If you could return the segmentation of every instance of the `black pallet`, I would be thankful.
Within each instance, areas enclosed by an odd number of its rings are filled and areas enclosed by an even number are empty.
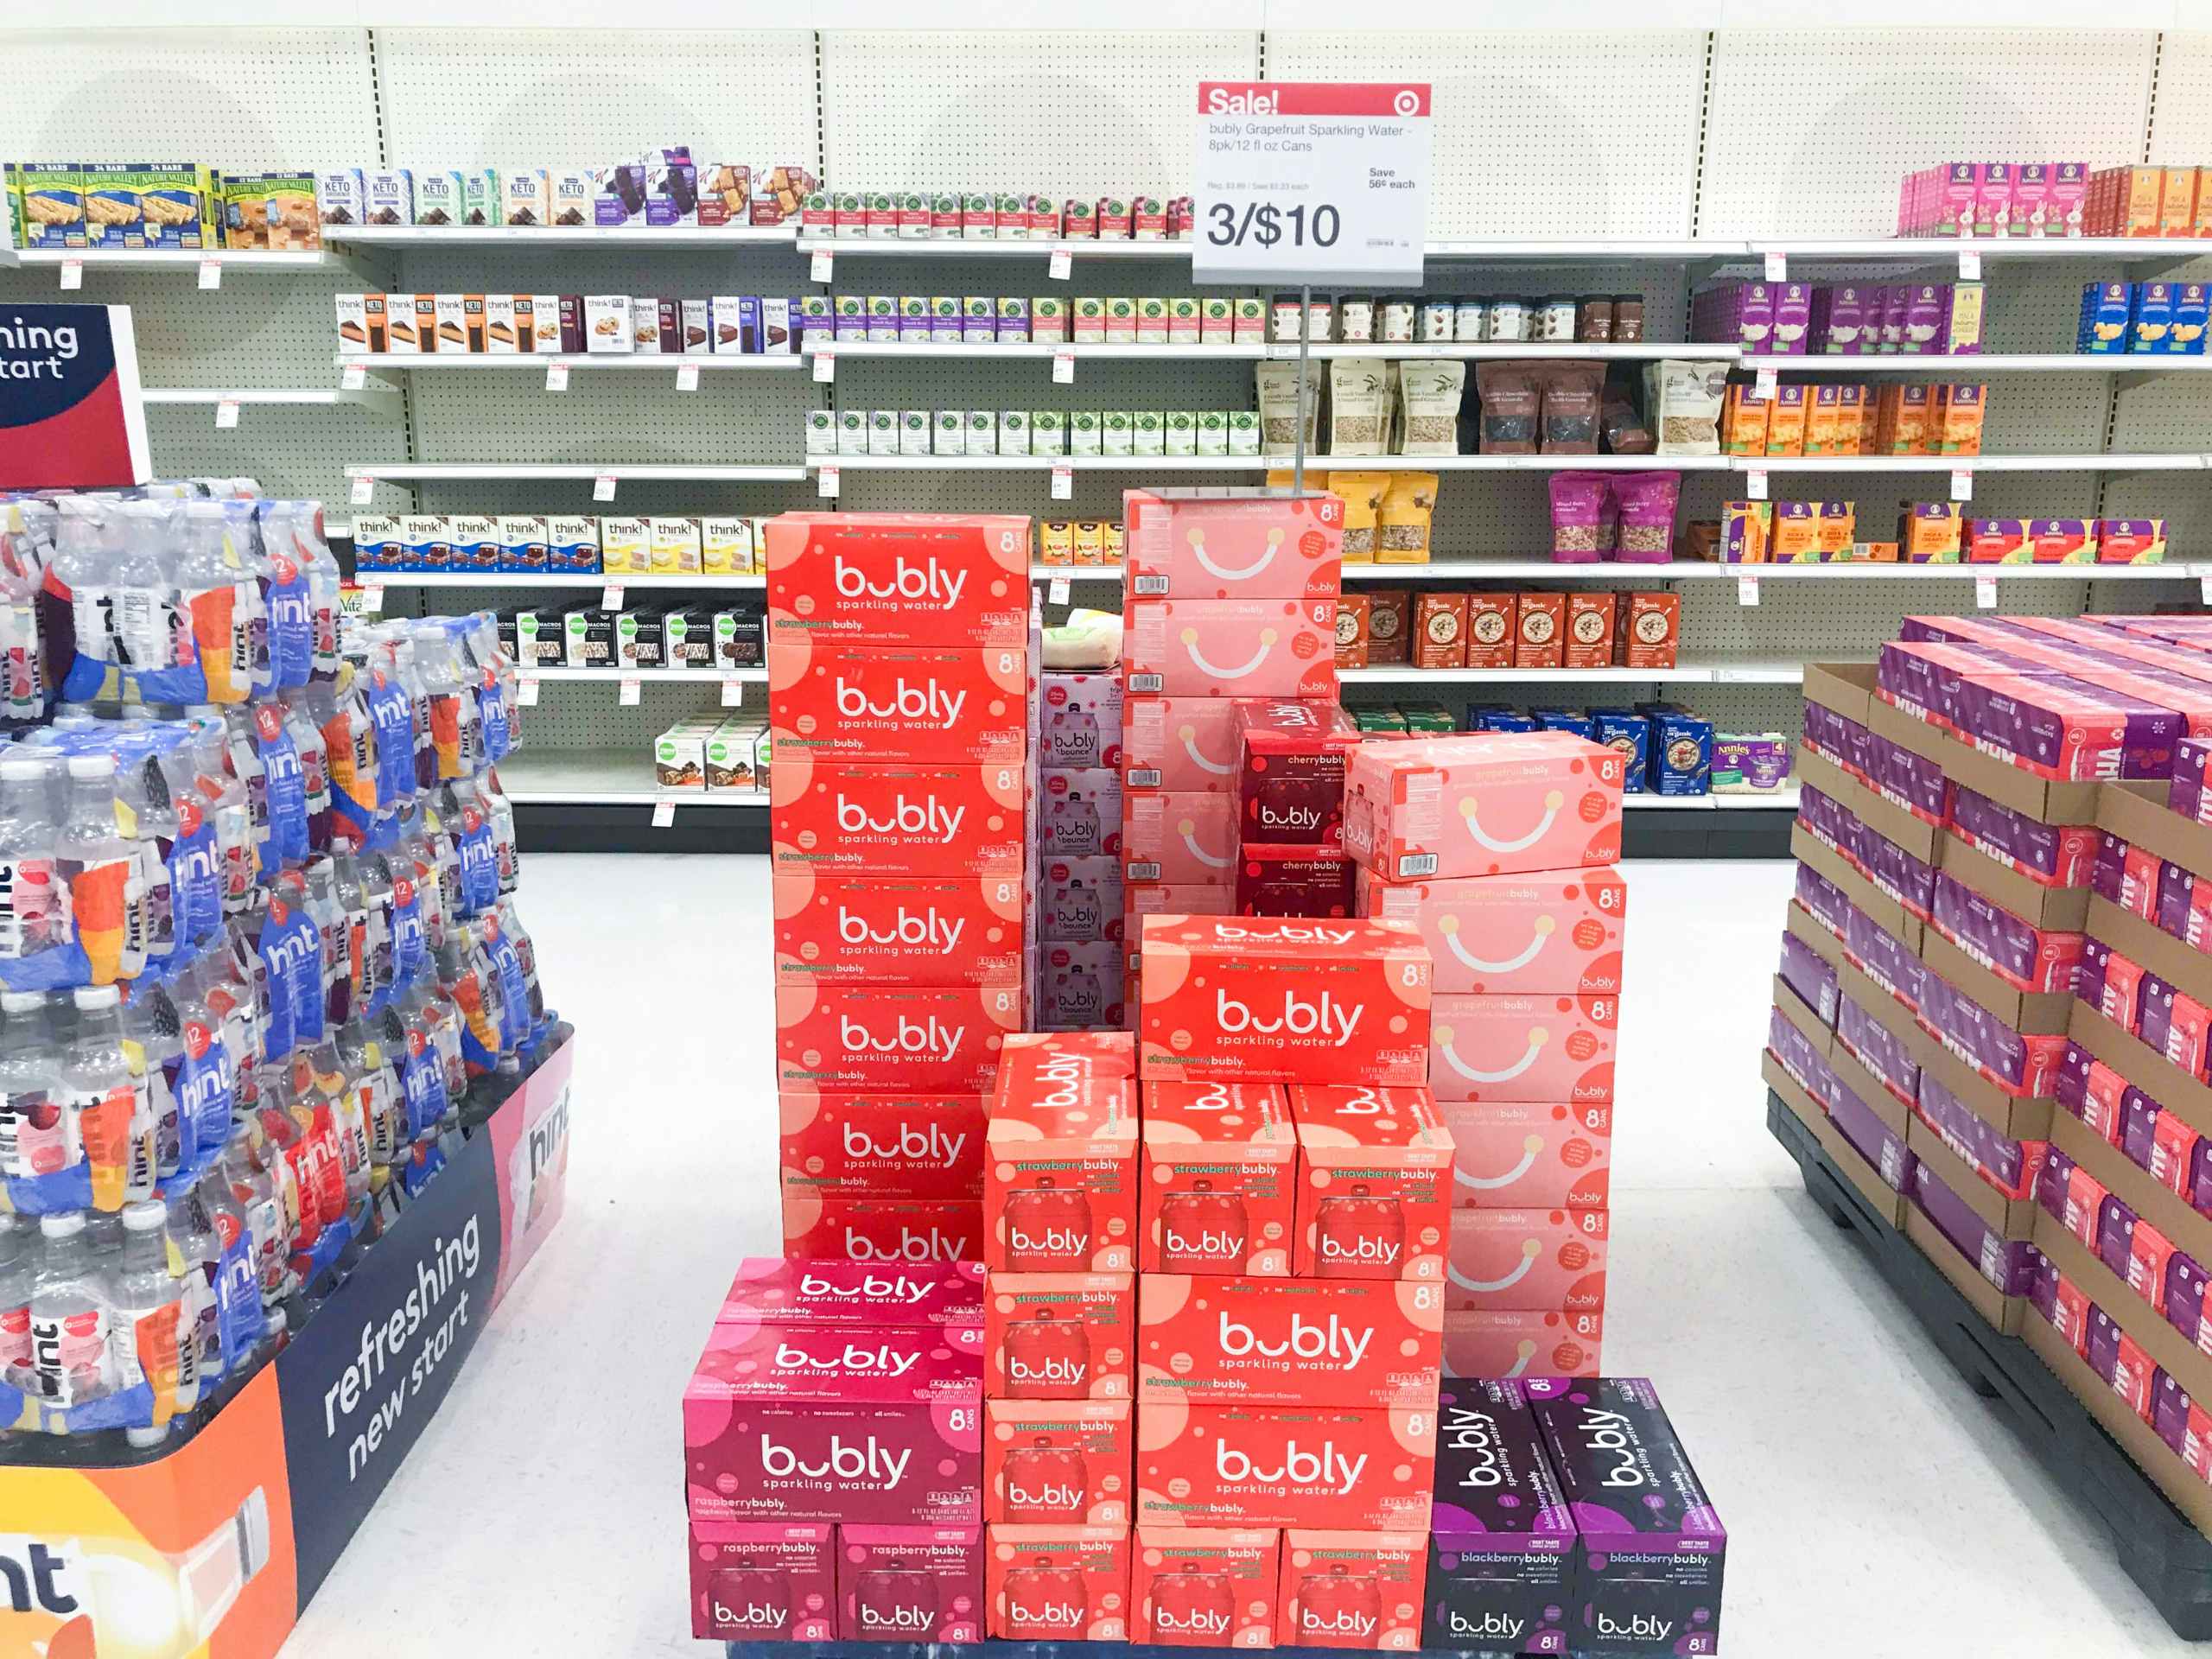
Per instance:
[[[2176,1508],[2025,1342],[1997,1333],[1908,1237],[1875,1211],[1778,1096],[1769,1090],[1769,1130],[1800,1165],[1807,1192],[1837,1226],[1852,1230],[1875,1266],[1976,1394],[1995,1402],[2049,1477],[2088,1510],[2113,1548],[2123,1569],[2177,1634],[2187,1641],[2212,1641],[2212,1541]]]

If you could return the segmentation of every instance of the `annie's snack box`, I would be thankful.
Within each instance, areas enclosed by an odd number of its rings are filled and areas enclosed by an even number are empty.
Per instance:
[[[1126,607],[1122,661],[1127,693],[1179,697],[1334,697],[1335,598],[1318,599],[1131,600]]]
[[[1278,1640],[1289,1646],[1406,1651],[1421,1645],[1428,1541],[1422,1534],[1391,1532],[1338,1532],[1293,1529],[1283,1533],[1277,1626]]]
[[[1524,994],[1440,995],[1434,1002],[1429,1085],[1442,1100],[1563,1102],[1576,1104],[1604,1104],[1612,1100],[1618,1037],[1618,997]]]
[[[1203,1528],[1303,1524],[1333,1529],[1426,1531],[1429,1522],[1436,1417],[1431,1409],[1285,1408],[1147,1401],[1139,1402],[1135,1516],[1138,1525]]]
[[[1138,1268],[1146,1274],[1229,1273],[1280,1277],[1290,1273],[1297,1144],[1282,1087],[1272,1083],[1219,1079],[1204,1082],[1160,1081],[1146,1088],[1143,1107]]]
[[[764,556],[768,580],[768,637],[772,642],[812,635],[880,648],[906,645],[1026,648],[1029,594],[1029,520],[1018,515],[785,513],[763,526]]]
[[[1439,995],[1501,992],[1618,994],[1620,985],[1628,887],[1615,868],[1599,868],[1427,880],[1389,881],[1370,870],[1363,872],[1357,889],[1361,915],[1411,920],[1431,951],[1434,989]]]
[[[1020,987],[820,986],[804,984],[780,987],[776,995],[779,1088],[805,1086],[838,1090],[899,1090],[982,1095],[992,1084],[1002,1036],[1020,1024]]]
[[[985,1379],[990,1397],[1029,1400],[1128,1400],[1133,1392],[1135,1319],[1135,1275],[1126,1272],[1011,1272],[993,1268],[985,1304]]]
[[[1610,1217],[1605,1211],[1466,1208],[1452,1211],[1446,1297],[1452,1307],[1531,1306],[1578,1313],[1603,1311]]]
[[[823,1092],[797,1089],[779,1094],[781,1175],[784,1191],[811,1189],[826,1196],[880,1196],[914,1199],[979,1202],[982,1192],[983,1106],[980,1095]]]
[[[1126,1525],[992,1525],[986,1529],[986,1586],[989,1634],[1001,1639],[1019,1641],[1123,1641],[1128,1634],[1131,1532]]]
[[[1440,1404],[1424,1644],[1431,1648],[1479,1647],[1515,1653],[1566,1653],[1571,1637],[1577,1531],[1521,1383],[1503,1380],[1451,1382]]]
[[[767,652],[772,741],[779,755],[810,753],[840,760],[995,766],[1020,762],[1027,745],[1027,651],[1006,646],[979,650],[937,647],[871,648],[802,636],[773,640]]]
[[[1135,1088],[1126,1079],[1094,1078],[1056,1084],[1046,1090],[1011,1096],[1002,1089],[994,1096],[987,1139],[985,1208],[991,1223],[983,1260],[994,1270],[1038,1273],[1127,1271],[1135,1268],[1138,1206],[1138,1119]]]
[[[1615,863],[1619,856],[1624,755],[1565,732],[1489,734],[1362,745],[1352,755],[1346,776],[1344,842],[1357,861],[1387,880],[1497,874]]]
[[[1267,1649],[1274,1646],[1280,1534],[1272,1528],[1187,1528],[1140,1525],[1135,1530],[1131,1590],[1133,1643],[1173,1646]]]
[[[824,876],[1019,879],[1024,868],[1023,771],[1016,763],[987,766],[892,765],[845,761],[778,750],[770,780],[772,848],[777,872],[812,870]]]
[[[1125,1526],[1128,1524],[1134,1441],[1134,1407],[1128,1400],[1039,1400],[987,1398],[985,1407],[983,1500],[985,1520],[991,1524]]]
[[[980,1326],[982,1322],[983,1274],[978,1262],[955,1262],[938,1268],[887,1268],[849,1261],[767,1257],[744,1259],[717,1314],[718,1322],[768,1324],[790,1328],[868,1326]]]
[[[693,1635],[699,1639],[791,1642],[830,1641],[835,1633],[836,1529],[830,1522],[715,1522],[692,1520],[688,1526]]]
[[[1147,1273],[1139,1281],[1138,1394],[1141,1402],[1178,1399],[1211,1403],[1433,1408],[1438,1395],[1444,1295],[1437,1284],[1395,1280],[1270,1280]]]
[[[1454,1207],[1488,1206],[1529,1208],[1605,1209],[1610,1198],[1611,1103],[1443,1101],[1438,1109],[1455,1148],[1451,1200]]]
[[[772,880],[778,983],[824,982],[1014,984],[1020,979],[1021,883],[1010,876],[946,880],[827,877],[801,866],[778,874]]]
[[[842,1525],[837,1529],[837,1638],[843,1642],[972,1643],[981,1642],[983,1626],[982,1533],[981,1526]]]
[[[1300,1160],[1294,1274],[1326,1279],[1442,1281],[1448,1239],[1452,1143],[1425,1087],[1373,1088],[1300,1084],[1290,1089],[1291,1112],[1299,1134]]]
[[[1128,594],[1135,598],[1221,599],[1237,598],[1334,599],[1340,585],[1344,501],[1328,492],[1310,492],[1301,496],[1232,497],[1197,491],[1128,492],[1124,501],[1124,558]]]

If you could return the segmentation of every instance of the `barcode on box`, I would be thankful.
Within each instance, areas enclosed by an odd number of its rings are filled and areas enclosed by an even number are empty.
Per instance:
[[[1164,683],[1164,677],[1160,673],[1131,675],[1128,681],[1128,690],[1136,693],[1156,693],[1161,691]]]
[[[1168,577],[1162,575],[1144,575],[1135,576],[1132,581],[1133,590],[1138,596],[1165,596],[1169,591]]]
[[[1127,775],[1126,786],[1131,788],[1157,788],[1160,786],[1163,774],[1158,768],[1132,769]]]
[[[1160,880],[1162,867],[1155,861],[1132,861],[1126,866],[1126,880],[1135,881]]]
[[[1401,879],[1433,875],[1438,868],[1438,855],[1434,854],[1405,855],[1399,860],[1398,875]]]

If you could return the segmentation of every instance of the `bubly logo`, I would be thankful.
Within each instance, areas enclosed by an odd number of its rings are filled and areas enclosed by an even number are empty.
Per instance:
[[[833,582],[840,597],[927,604],[947,610],[958,603],[966,584],[967,572],[944,568],[934,556],[915,561],[902,554],[893,558],[886,580],[872,581],[865,570],[849,563],[841,552],[833,556]]]
[[[918,1022],[900,1014],[893,1031],[879,1038],[864,1022],[840,1014],[841,1043],[849,1052],[874,1053],[914,1053],[950,1059],[955,1056],[964,1036],[964,1027],[947,1026],[933,1014]]]
[[[1328,1259],[1361,1264],[1390,1264],[1398,1262],[1402,1247],[1396,1242],[1363,1236],[1346,1243],[1325,1233],[1318,1239],[1319,1254]]]
[[[1083,1618],[1083,1610],[1076,1605],[1049,1600],[1033,1606],[1014,1600],[1009,1596],[1008,1610],[1010,1621],[1017,1624],[1025,1624],[1053,1629],[1073,1629]]]
[[[885,1608],[864,1604],[860,1608],[861,1622],[864,1627],[880,1630],[926,1631],[934,1624],[934,1610],[905,1605]]]
[[[1288,1332],[1282,1340],[1271,1343],[1262,1339],[1249,1325],[1233,1319],[1224,1310],[1220,1318],[1219,1341],[1223,1352],[1234,1358],[1254,1354],[1270,1358],[1289,1357],[1309,1361],[1326,1360],[1347,1370],[1359,1364],[1376,1335],[1373,1327],[1355,1330],[1333,1313],[1323,1323],[1315,1323],[1297,1313],[1293,1315]]]
[[[1179,1257],[1215,1258],[1242,1255],[1247,1242],[1243,1235],[1203,1228],[1194,1237],[1184,1233],[1171,1224],[1166,1229],[1164,1249],[1169,1255]]]
[[[1471,1637],[1497,1637],[1516,1640],[1529,1630],[1529,1622],[1502,1612],[1491,1611],[1471,1618],[1454,1610],[1446,1609],[1446,1627],[1454,1634]]]
[[[911,1165],[926,1164],[938,1168],[952,1168],[964,1147],[966,1134],[945,1135],[935,1123],[921,1128],[900,1122],[895,1136],[886,1142],[849,1121],[842,1127],[843,1151],[848,1159],[861,1161],[899,1161]]]
[[[847,1227],[844,1255],[854,1261],[950,1262],[969,1259],[964,1236],[947,1236],[933,1226],[920,1230],[902,1225],[895,1242],[879,1242],[854,1227]]]
[[[1214,936],[1217,940],[1227,943],[1280,943],[1308,944],[1335,947],[1348,945],[1357,937],[1355,930],[1287,925],[1257,928],[1224,922],[1216,923]]]
[[[734,1609],[716,1599],[712,1605],[713,1621],[719,1625],[737,1627],[752,1630],[763,1628],[781,1630],[787,1620],[788,1610],[757,1602],[747,1603]]]
[[[776,1478],[835,1478],[842,1481],[865,1481],[890,1490],[902,1479],[912,1457],[911,1450],[893,1450],[881,1445],[873,1434],[855,1445],[833,1432],[818,1462],[804,1461],[795,1449],[778,1444],[771,1434],[763,1433],[760,1440],[760,1465],[765,1474]]]
[[[874,1346],[847,1342],[842,1351],[821,1355],[794,1343],[779,1343],[775,1362],[781,1370],[809,1370],[825,1373],[861,1375],[899,1377],[912,1368],[918,1357],[912,1351],[900,1351],[887,1345]]]
[[[1259,809],[1259,818],[1263,826],[1272,828],[1311,830],[1319,827],[1320,815],[1317,809],[1295,805],[1280,811],[1262,803]]]
[[[857,1286],[844,1287],[807,1274],[801,1278],[800,1292],[803,1296],[849,1298],[873,1304],[893,1300],[911,1305],[923,1300],[934,1287],[936,1281],[900,1275],[866,1275]]]
[[[1088,1250],[1088,1233],[1056,1226],[1049,1226],[1040,1233],[1033,1233],[1014,1223],[1010,1225],[1009,1243],[1011,1249],[1028,1255],[1063,1255],[1081,1254]]]
[[[1454,1407],[1447,1408],[1440,1429],[1440,1448],[1465,1454],[1471,1461],[1458,1484],[1465,1489],[1484,1490],[1503,1484],[1506,1476],[1498,1459],[1498,1433],[1497,1421],[1487,1414]]]
[[[1363,1005],[1347,1005],[1339,1001],[1332,993],[1325,991],[1318,1000],[1309,1001],[1287,989],[1283,994],[1281,1014],[1261,1014],[1240,999],[1231,997],[1224,988],[1217,988],[1217,1027],[1224,1034],[1250,1033],[1319,1039],[1330,1046],[1341,1047],[1349,1043],[1364,1014]]]
[[[926,723],[949,730],[957,725],[965,707],[966,691],[945,692],[932,675],[916,685],[899,675],[887,697],[872,700],[861,688],[848,683],[841,674],[834,685],[837,715],[845,719],[869,718],[886,721],[895,719],[912,723]]]
[[[1286,1443],[1281,1465],[1273,1470],[1260,1467],[1250,1455],[1217,1439],[1216,1442],[1216,1471],[1217,1478],[1226,1484],[1286,1484],[1332,1490],[1337,1496],[1348,1496],[1357,1484],[1368,1460],[1367,1453],[1348,1459],[1326,1440],[1318,1451],[1302,1451],[1294,1439]]]
[[[1649,1484],[1638,1465],[1630,1420],[1618,1413],[1592,1409],[1585,1412],[1583,1418],[1583,1442],[1588,1451],[1610,1454],[1613,1465],[1605,1471],[1602,1484],[1610,1489],[1637,1489]]]
[[[839,830],[848,834],[899,835],[949,842],[958,832],[965,815],[965,808],[945,809],[932,794],[911,801],[902,791],[893,797],[888,811],[880,817],[871,813],[864,804],[849,799],[841,792],[836,798],[836,815]]]
[[[1181,1109],[1186,1111],[1224,1111],[1232,1109],[1235,1101],[1229,1085],[1221,1082],[1215,1082],[1206,1086],[1204,1091]]]
[[[1654,1640],[1663,1639],[1672,1629],[1674,1622],[1643,1614],[1635,1615],[1624,1621],[1617,1619],[1600,1611],[1595,1613],[1595,1628],[1599,1636],[1627,1639]]]
[[[1012,1506],[1062,1511],[1076,1510],[1082,1502],[1083,1492],[1070,1484],[1049,1482],[1039,1488],[1028,1488],[1016,1482],[1008,1482],[1007,1502]]]
[[[1027,1363],[1018,1356],[1008,1354],[1008,1371],[1010,1382],[1054,1385],[1081,1386],[1087,1375],[1087,1362],[1051,1357],[1039,1363]]]
[[[1227,1636],[1230,1627],[1230,1615],[1217,1610],[1195,1609],[1186,1617],[1179,1616],[1171,1608],[1155,1604],[1152,1622],[1156,1632],[1214,1637]]]
[[[1338,1611],[1325,1616],[1318,1612],[1310,1604],[1300,1603],[1300,1629],[1308,1635],[1342,1635],[1364,1637],[1373,1634],[1379,1621],[1374,1617],[1352,1610]]]
[[[915,911],[901,902],[886,926],[877,927],[865,916],[840,905],[837,914],[838,937],[848,945],[905,946],[950,953],[957,950],[964,931],[965,918],[946,919],[931,905]]]
[[[1351,1090],[1348,1096],[1333,1108],[1338,1116],[1379,1116],[1386,1110],[1386,1102],[1370,1088],[1361,1086]]]

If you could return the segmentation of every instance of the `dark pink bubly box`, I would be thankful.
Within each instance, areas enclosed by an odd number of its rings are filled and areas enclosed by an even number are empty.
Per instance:
[[[813,1642],[831,1640],[835,1631],[834,1528],[830,1522],[711,1522],[693,1520],[689,1527],[693,1633],[696,1638],[728,1641]]]
[[[839,1527],[836,1555],[837,1640],[853,1642],[968,1643],[982,1641],[983,1632],[982,1535],[980,1526],[845,1525]]]

